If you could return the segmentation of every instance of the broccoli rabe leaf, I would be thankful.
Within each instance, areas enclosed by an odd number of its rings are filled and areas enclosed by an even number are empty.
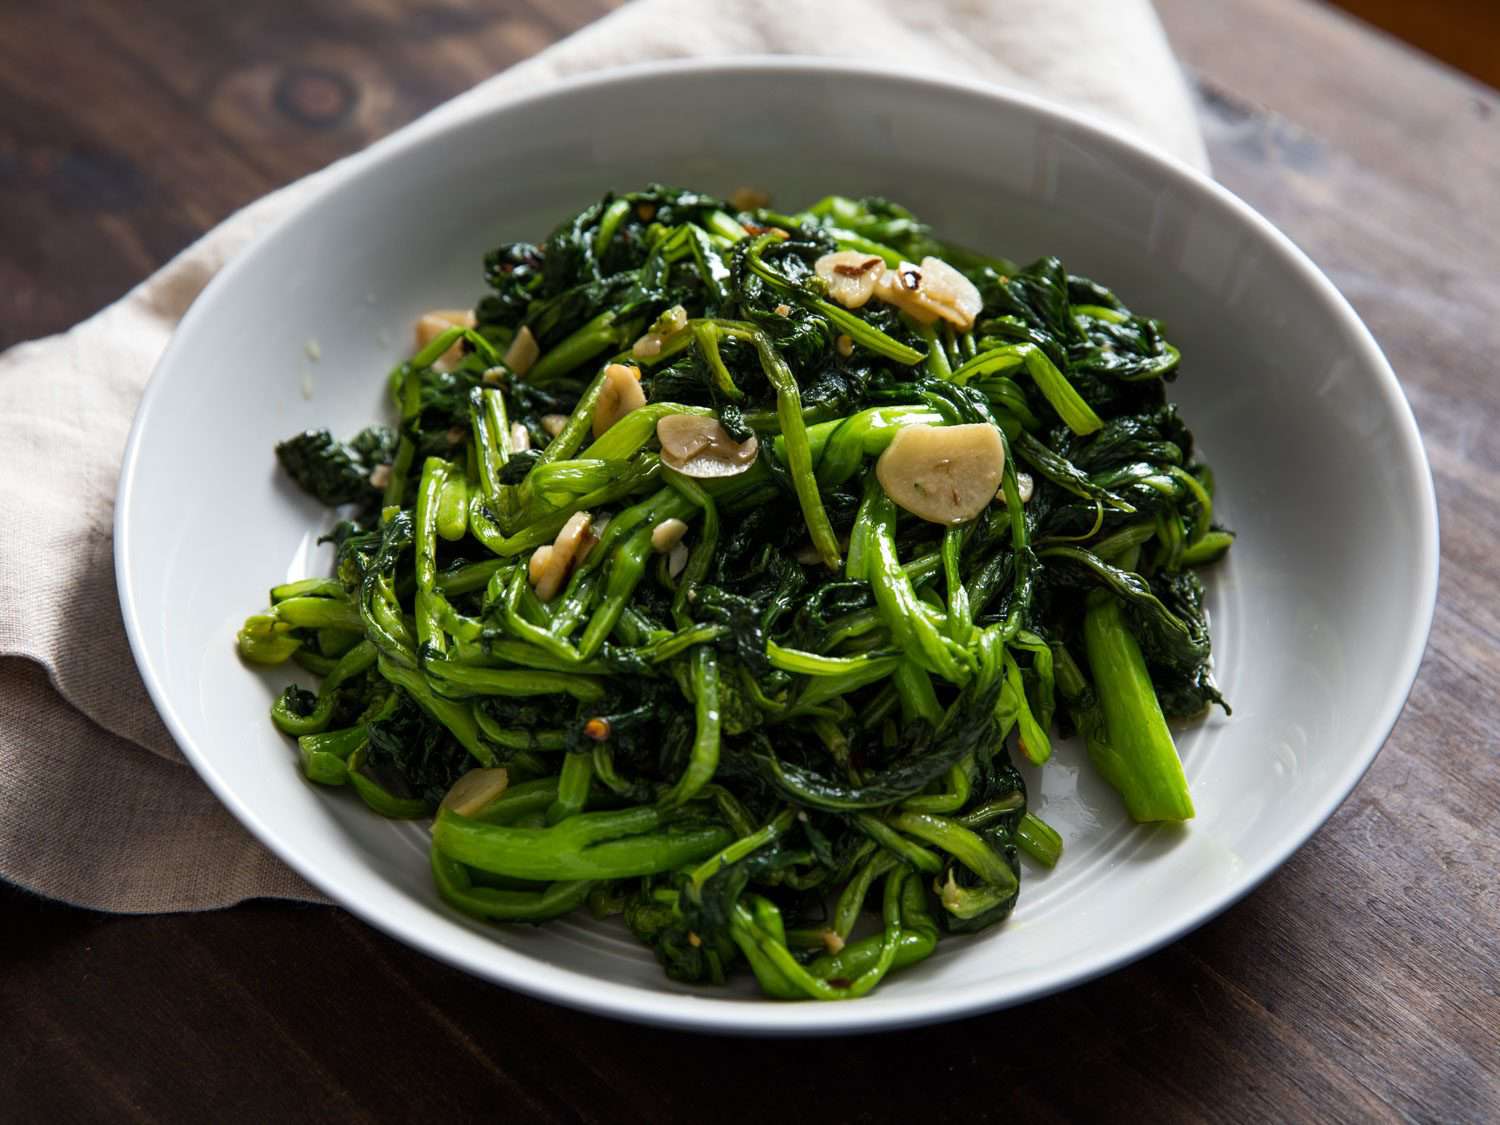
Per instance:
[[[371,481],[371,473],[380,465],[389,463],[395,454],[396,434],[388,427],[373,425],[346,443],[339,442],[326,430],[308,430],[276,445],[276,456],[283,469],[306,492],[327,505],[334,506],[351,503],[369,504],[379,497],[379,491]]]
[[[443,727],[402,694],[393,714],[368,723],[368,746],[364,767],[381,781],[384,788],[401,795],[392,780],[397,779],[409,794],[421,798],[434,808],[457,779],[474,764],[469,752]]]

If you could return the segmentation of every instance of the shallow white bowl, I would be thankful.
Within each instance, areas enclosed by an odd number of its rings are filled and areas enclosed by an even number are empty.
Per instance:
[[[1095,976],[1175,939],[1247,893],[1324,822],[1368,767],[1398,715],[1422,655],[1436,591],[1437,525],[1429,471],[1410,409],[1374,340],[1318,268],[1261,217],[1208,179],[1065,111],[1001,90],[802,60],[651,65],[562,85],[422,137],[377,144],[337,184],[247,250],[208,287],[184,320],[145,394],[124,459],[115,526],[119,590],[133,650],[154,700],[188,758],[233,813],[282,858],[351,911],[402,940],[479,976],[566,1004],[659,1024],[765,1033],[808,1033],[912,1025],[1015,1003]],[[555,221],[603,193],[654,180],[726,192],[743,183],[766,187],[787,208],[832,192],[885,195],[909,204],[947,238],[1023,260],[1048,252],[1112,287],[1133,307],[1165,318],[1185,360],[1174,393],[1217,471],[1222,517],[1241,534],[1228,560],[1210,575],[1217,669],[1233,710],[1179,736],[1199,815],[1187,830],[1135,828],[1069,747],[1029,782],[1038,811],[1064,831],[1067,853],[1054,873],[1025,872],[1019,907],[1008,924],[971,939],[945,940],[936,955],[852,1004],[790,1004],[671,983],[619,925],[572,919],[539,928],[484,926],[445,908],[431,888],[423,827],[379,820],[348,794],[308,786],[266,713],[284,675],[257,676],[236,659],[233,632],[273,582],[326,571],[327,557],[313,544],[328,515],[277,473],[272,443],[307,426],[351,433],[386,413],[382,376],[406,349],[411,321],[423,308],[464,305],[481,293],[480,256],[500,240],[541,237]]]

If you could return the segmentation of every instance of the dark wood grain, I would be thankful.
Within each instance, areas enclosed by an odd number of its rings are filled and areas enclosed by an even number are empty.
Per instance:
[[[1406,0],[1332,0],[1341,8],[1491,85],[1500,84],[1500,9],[1490,0],[1424,0],[1420,4]]]
[[[1500,853],[1493,824],[1500,801],[1500,375],[1500,98],[1314,5],[1277,0],[1160,0],[1164,20],[1195,76],[1217,175],[1300,241],[1348,293],[1391,356],[1420,419],[1435,469],[1444,526],[1442,592],[1432,644],[1407,710],[1369,776],[1315,839],[1246,900],[1192,935],[1124,971],[1026,1007],[948,1026],[871,1038],[809,1043],[727,1041],[638,1028],[573,1014],[479,983],[401,947],[335,909],[260,903],[217,914],[137,918],[96,916],[0,889],[0,1119],[33,1121],[514,1120],[572,1121],[765,1120],[812,1114],[836,1122],[942,1115],[957,1120],[1480,1120],[1500,1118]],[[6,5],[0,33],[0,343],[59,329],[107,302],[237,206],[366,142],[600,12],[608,0],[408,5],[322,0],[234,5],[162,0],[153,5]]]

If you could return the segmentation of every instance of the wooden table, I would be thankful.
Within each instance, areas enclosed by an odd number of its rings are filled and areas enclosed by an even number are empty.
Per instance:
[[[828,1122],[937,1114],[959,1121],[1120,1115],[1122,1119],[1477,1120],[1500,1117],[1500,921],[1496,811],[1500,798],[1500,562],[1500,97],[1321,7],[1290,0],[1159,0],[1163,16],[1194,79],[1218,177],[1279,224],[1334,276],[1384,344],[1418,413],[1436,474],[1444,534],[1442,590],[1431,648],[1404,716],[1371,773],[1327,826],[1260,890],[1196,933],[1134,966],[1043,1002],[945,1027],[849,1041],[737,1042],[636,1028],[560,1010],[471,980],[396,944],[336,909],[261,902],[218,914],[138,918],[96,916],[0,889],[0,1118],[34,1120],[462,1119],[482,1113],[507,1119],[661,1121],[710,1114],[719,1120],[813,1114]],[[106,303],[237,206],[368,141],[598,14],[608,0],[481,0],[466,7],[286,0],[244,6],[163,0],[150,6],[79,2],[6,6],[0,48],[0,344],[59,329]]]

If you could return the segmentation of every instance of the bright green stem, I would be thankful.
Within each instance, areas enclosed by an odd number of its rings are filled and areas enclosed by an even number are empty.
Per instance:
[[[1228,551],[1234,540],[1233,533],[1225,531],[1207,531],[1195,542],[1186,547],[1177,558],[1180,566],[1201,566],[1215,561],[1220,558]]]
[[[375,645],[367,641],[362,641],[342,656],[320,686],[316,703],[310,715],[300,715],[291,710],[284,697],[278,697],[272,708],[271,717],[275,726],[285,734],[299,736],[316,734],[325,730],[332,717],[337,690],[347,681],[369,669],[376,661],[378,651]]]
[[[623,810],[581,813],[548,828],[520,828],[487,824],[446,811],[440,813],[433,828],[433,844],[452,859],[494,874],[541,882],[564,880],[629,878],[660,873],[707,858],[732,840],[729,828],[704,824],[677,825],[670,813],[647,805]]]
[[[935,728],[942,720],[943,710],[938,700],[929,675],[925,670],[909,661],[904,661],[895,670],[892,677],[901,702],[903,717],[907,721],[923,719]]]
[[[451,660],[429,660],[425,670],[434,687],[447,698],[462,698],[473,695],[523,698],[567,693],[580,701],[591,702],[604,698],[607,690],[599,678],[568,671],[547,671],[532,669],[506,669],[475,666]]]
[[[495,921],[516,922],[539,922],[564,915],[581,905],[596,884],[588,880],[555,882],[536,890],[513,890],[476,886],[464,866],[444,856],[435,846],[431,851],[431,867],[439,895],[450,905],[466,914]]]
[[[661,802],[664,807],[676,807],[692,799],[712,778],[718,766],[721,741],[720,684],[717,660],[713,649],[706,644],[693,650],[690,673],[695,705],[696,733],[687,767]]]
[[[617,229],[630,210],[631,203],[623,197],[614,200],[605,210],[601,217],[595,236],[593,249],[595,257],[602,257],[612,240]]]
[[[784,809],[758,830],[740,837],[701,864],[690,874],[690,884],[695,892],[711,877],[726,865],[736,863],[785,834],[795,822],[796,810],[790,807]]]
[[[1121,602],[1103,591],[1090,594],[1084,620],[1085,649],[1096,692],[1104,715],[1110,741],[1091,755],[1097,769],[1122,796],[1128,812],[1136,821],[1185,821],[1195,815],[1183,768],[1156,696],[1140,647],[1127,627]]]
[[[800,392],[795,377],[765,332],[755,331],[754,340],[761,366],[777,397],[777,409],[788,471],[814,547],[828,570],[837,572],[842,562],[840,548],[822,500],[813,466],[812,455],[802,411]]]
[[[955,684],[965,683],[969,677],[968,669],[960,664],[952,643],[926,614],[910,579],[901,568],[895,541],[896,507],[872,479],[868,482],[864,501],[871,509],[866,570],[880,612],[895,642],[913,662]]]
[[[593,761],[591,752],[584,751],[566,754],[559,777],[557,797],[547,811],[546,820],[549,825],[555,825],[583,811],[586,805],[593,778]]]
[[[902,812],[890,818],[888,822],[893,828],[946,851],[988,885],[1005,894],[1013,893],[1018,885],[1015,874],[1001,856],[974,832],[953,819],[924,813]]]
[[[893,896],[899,901],[899,926],[895,953],[890,965],[891,971],[911,965],[930,955],[936,947],[940,935],[927,907],[926,892],[920,879],[913,873],[897,871],[887,878],[886,889],[887,903]],[[852,980],[860,978],[879,963],[884,939],[881,935],[872,935],[849,944],[838,953],[817,957],[808,966],[809,974],[824,980]],[[848,936],[845,929],[839,936]],[[879,855],[877,861],[887,858]]]
[[[1104,423],[1040,348],[1033,344],[1023,342],[1010,344],[983,352],[953,372],[953,381],[963,384],[976,377],[1024,367],[1041,393],[1065,424],[1077,434],[1082,435],[1097,431]]]
[[[1050,868],[1055,866],[1063,850],[1062,836],[1051,826],[1029,811],[1021,819],[1015,831],[1015,842],[1019,848],[1034,860]]]
[[[625,333],[615,324],[616,314],[607,309],[583,325],[542,355],[527,375],[527,381],[538,386],[566,374],[609,349],[622,343]]]

